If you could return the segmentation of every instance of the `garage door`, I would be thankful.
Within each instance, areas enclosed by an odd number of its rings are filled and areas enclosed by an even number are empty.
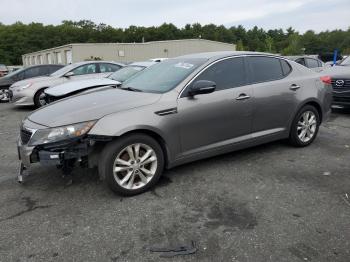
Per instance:
[[[71,50],[67,50],[66,52],[65,50],[66,58],[66,64],[71,64],[72,62],[72,51]]]

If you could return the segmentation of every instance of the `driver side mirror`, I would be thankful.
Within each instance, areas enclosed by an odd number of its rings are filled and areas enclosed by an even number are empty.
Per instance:
[[[208,94],[214,92],[216,88],[216,83],[212,81],[204,80],[197,80],[192,86],[189,91],[189,95],[192,96],[198,95],[201,94]]]
[[[68,78],[70,78],[68,77],[74,76],[74,71],[73,73],[72,71],[67,73],[63,76]]]

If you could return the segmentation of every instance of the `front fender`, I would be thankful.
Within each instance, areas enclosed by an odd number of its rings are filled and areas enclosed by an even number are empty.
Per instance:
[[[108,115],[100,119],[89,132],[90,135],[106,136],[115,137],[120,137],[129,132],[144,132],[154,136],[160,138],[167,150],[167,155],[170,162],[181,152],[181,143],[178,128],[179,130],[179,121],[178,116],[176,113],[169,115],[158,115],[154,112],[159,111],[159,107],[154,105],[146,106]],[[167,104],[167,107],[175,106]],[[164,109],[161,105],[160,109]]]

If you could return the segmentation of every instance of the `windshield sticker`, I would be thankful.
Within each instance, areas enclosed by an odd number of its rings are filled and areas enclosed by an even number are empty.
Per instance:
[[[178,63],[173,66],[181,68],[188,69],[192,68],[194,65],[189,63],[180,62]]]

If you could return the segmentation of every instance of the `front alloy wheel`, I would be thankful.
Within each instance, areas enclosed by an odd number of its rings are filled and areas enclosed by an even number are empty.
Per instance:
[[[136,133],[120,137],[106,145],[100,156],[99,165],[98,164],[100,176],[105,179],[109,187],[115,192],[122,195],[129,196],[143,193],[156,184],[163,171],[164,163],[164,158],[163,151],[159,143],[153,138],[144,134]]]
[[[132,190],[137,189],[143,187],[151,181],[156,172],[157,168],[157,157],[155,151],[149,146],[145,144],[141,143],[137,143],[128,146],[121,151],[116,158],[114,162],[113,170],[114,178],[118,184],[122,187],[126,189]]]

